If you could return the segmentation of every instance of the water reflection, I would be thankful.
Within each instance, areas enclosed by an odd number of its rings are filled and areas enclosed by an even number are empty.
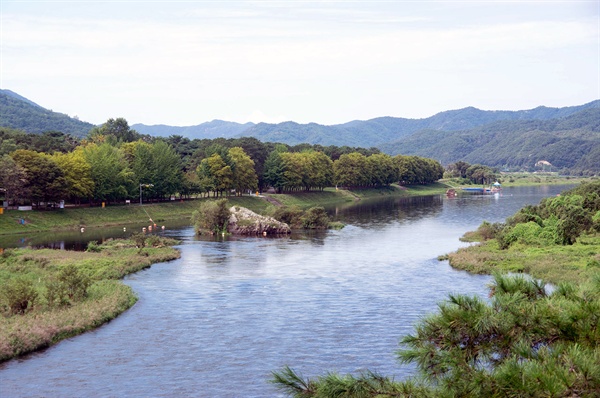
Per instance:
[[[433,216],[441,211],[443,204],[443,196],[438,195],[434,196],[390,198],[386,198],[363,200],[353,203],[327,208],[328,212],[333,215],[334,219],[353,225],[367,225],[372,226],[386,223],[408,221],[418,218],[425,214],[429,216]]]
[[[147,226],[147,224],[136,223],[117,226],[91,227],[85,228],[83,232],[79,230],[43,232],[37,233],[28,233],[12,235],[0,235],[0,248],[23,247],[46,248],[81,251],[85,250],[89,241],[103,242],[109,239],[126,238],[137,232],[141,232],[143,227]],[[167,229],[180,228],[189,226],[189,220],[184,219],[182,220],[176,220],[167,222]],[[155,234],[164,234],[161,230],[155,232]]]

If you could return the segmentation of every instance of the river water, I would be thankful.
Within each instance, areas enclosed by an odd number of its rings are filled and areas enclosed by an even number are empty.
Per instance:
[[[367,369],[403,379],[414,374],[414,366],[398,364],[395,355],[402,337],[412,332],[415,322],[437,309],[436,304],[453,292],[486,297],[489,278],[455,270],[436,257],[466,245],[458,239],[466,231],[475,229],[483,220],[493,222],[502,221],[526,204],[537,204],[541,198],[557,195],[565,186],[507,188],[499,195],[462,195],[456,198],[441,196],[359,202],[355,205],[329,209],[334,217],[348,224],[343,230],[281,238],[229,238],[225,240],[198,240],[189,226],[166,232],[181,240],[181,259],[156,265],[124,279],[139,295],[138,304],[115,320],[94,331],[64,341],[46,350],[0,365],[0,397],[162,397],[183,396],[206,397],[275,397],[282,396],[268,381],[272,372],[288,365],[306,376],[322,375],[326,372],[356,373]]]

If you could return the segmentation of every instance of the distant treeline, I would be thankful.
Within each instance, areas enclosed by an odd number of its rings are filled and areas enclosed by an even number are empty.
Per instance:
[[[396,182],[408,185],[430,183],[442,178],[444,170],[439,162],[415,156],[389,156],[374,149],[313,145],[305,144],[294,146],[261,142],[255,138],[192,140],[178,136],[164,138],[142,135],[131,129],[124,118],[110,119],[100,127],[94,127],[85,139],[79,140],[73,136],[52,132],[36,135],[0,127],[0,186],[5,198],[13,203],[30,203],[35,206],[65,200],[74,203],[120,202],[130,199],[161,200],[174,196],[241,194],[274,187],[278,192],[306,191],[335,185],[345,187],[380,187]]]

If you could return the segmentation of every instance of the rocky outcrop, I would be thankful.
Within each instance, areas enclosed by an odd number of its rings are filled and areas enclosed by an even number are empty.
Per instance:
[[[246,208],[234,206],[230,210],[231,214],[228,226],[228,232],[233,234],[246,235],[278,235],[291,233],[290,227],[286,224],[278,221],[271,217],[268,217],[257,214]]]

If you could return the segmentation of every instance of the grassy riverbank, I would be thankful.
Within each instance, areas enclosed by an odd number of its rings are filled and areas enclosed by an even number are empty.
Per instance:
[[[583,283],[600,273],[600,182],[596,181],[581,185],[553,198],[547,198],[538,205],[525,207],[501,224],[492,224],[484,222],[476,231],[466,233],[462,240],[481,243],[461,249],[447,256],[451,266],[474,273],[485,274],[500,272],[525,273],[548,282],[556,283],[565,282]]]
[[[159,225],[172,220],[190,219],[193,213],[204,199],[189,200],[139,205],[112,205],[105,208],[93,207],[70,208],[46,211],[28,211],[6,210],[0,217],[0,235],[7,235],[37,232],[65,230],[76,230],[82,227],[98,227],[131,224],[147,222],[150,217]],[[290,194],[265,194],[261,197],[251,196],[236,197],[232,196],[226,197],[231,204],[248,208],[256,213],[266,215],[271,214],[276,206],[281,205],[296,206],[304,208],[354,202],[359,200],[386,197],[404,197],[442,194],[456,182],[452,180],[443,180],[433,184],[402,187],[397,185],[376,189],[355,189],[349,190],[328,188],[323,191],[297,192]],[[578,183],[581,179],[554,176],[556,175],[540,176],[530,174],[526,175],[507,174],[508,181],[513,178],[514,182],[503,182],[504,186],[521,185],[533,185]]]
[[[323,191],[305,192],[296,192],[292,194],[268,194],[268,196],[274,199],[280,204],[288,206],[297,206],[303,208],[318,206],[325,206],[340,203],[352,202],[364,199],[369,199],[385,197],[399,197],[420,196],[442,194],[449,188],[446,184],[440,182],[431,184],[403,187],[396,185],[380,188],[346,190],[346,189],[327,188]]]
[[[158,225],[171,220],[190,219],[192,214],[199,206],[200,201],[205,199],[194,200],[138,205],[116,205],[103,207],[89,207],[69,208],[45,211],[25,211],[9,210],[0,215],[0,235],[63,230],[75,230],[84,227],[92,227],[111,226],[147,222],[151,217]],[[266,211],[270,204],[264,200],[256,197],[247,196],[245,197],[229,197],[231,204],[250,208],[256,212]],[[20,222],[24,219],[24,224]]]
[[[495,239],[486,241],[457,251],[448,255],[450,265],[455,268],[478,274],[490,274],[497,272],[526,273],[536,278],[553,283],[568,282],[581,283],[589,279],[595,274],[600,273],[600,234],[583,236],[575,244],[566,246],[560,245],[544,246],[530,245],[519,243],[512,245],[507,249],[502,250]]]
[[[127,205],[112,205],[104,208],[98,207],[91,207],[69,208],[45,211],[25,211],[9,210],[0,215],[0,235],[16,234],[36,232],[76,229],[83,227],[92,227],[111,226],[146,222],[150,218],[159,225],[170,220],[190,219],[193,211],[197,210],[203,199],[139,205],[135,204]],[[447,186],[441,183],[427,185],[403,188],[396,186],[381,189],[345,190],[329,188],[321,192],[299,192],[291,194],[265,194],[264,197],[248,196],[238,197],[232,196],[226,197],[232,205],[245,207],[259,214],[270,214],[278,204],[285,205],[296,205],[303,208],[349,202],[362,199],[385,196],[413,196],[445,193]]]
[[[113,240],[101,245],[91,245],[91,251],[84,252],[44,249],[6,249],[0,256],[0,284],[3,288],[0,294],[0,362],[52,345],[62,340],[84,332],[111,320],[132,306],[138,300],[131,289],[119,280],[124,276],[148,267],[154,263],[168,261],[179,257],[179,251],[171,247],[176,241],[154,236],[145,237],[145,248],[137,248],[134,240]]]

